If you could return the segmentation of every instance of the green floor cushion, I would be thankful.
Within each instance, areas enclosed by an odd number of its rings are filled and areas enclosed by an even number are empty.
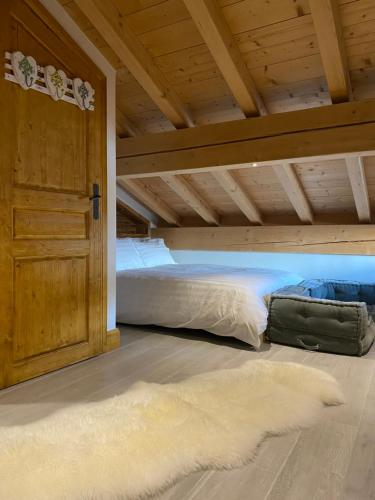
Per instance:
[[[373,315],[375,311],[375,284],[365,284],[349,282],[318,280],[303,281],[298,285],[285,287],[272,294],[269,305],[269,318],[267,332],[268,339],[275,342],[313,350],[361,356],[368,351],[375,337],[375,325]]]

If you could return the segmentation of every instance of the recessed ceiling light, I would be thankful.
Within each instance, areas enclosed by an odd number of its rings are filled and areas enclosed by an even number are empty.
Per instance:
[[[258,165],[258,163],[252,163],[252,167],[257,167]]]

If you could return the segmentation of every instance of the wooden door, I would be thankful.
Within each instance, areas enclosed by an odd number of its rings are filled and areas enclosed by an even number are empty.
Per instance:
[[[64,70],[69,78],[79,77],[90,82],[95,90],[95,111],[82,111],[77,106],[62,101],[56,102],[49,96],[31,89],[26,91],[16,84],[5,80],[1,74],[0,86],[0,309],[0,387],[4,387],[97,354],[103,350],[105,295],[103,275],[105,198],[101,199],[100,220],[93,220],[90,199],[93,183],[99,184],[102,197],[105,193],[105,78],[36,0],[1,0],[0,4],[1,52],[19,50],[34,57],[40,66],[51,65]]]

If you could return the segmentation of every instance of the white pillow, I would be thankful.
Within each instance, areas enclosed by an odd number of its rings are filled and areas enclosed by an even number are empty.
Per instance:
[[[142,260],[145,267],[149,267],[172,264],[176,264],[171,254],[169,249],[165,245],[164,240],[160,238],[154,239],[134,239],[133,241],[134,245],[138,252]]]
[[[116,269],[117,271],[133,269],[141,268],[145,267],[141,258],[138,252],[133,243],[132,238],[126,238],[122,239],[117,239],[116,262]]]

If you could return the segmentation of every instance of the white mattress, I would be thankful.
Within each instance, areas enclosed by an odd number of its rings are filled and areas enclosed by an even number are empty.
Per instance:
[[[187,265],[176,264],[117,272],[117,321],[121,323],[152,325],[157,325],[174,328],[183,328],[202,329],[218,335],[235,337],[257,347],[261,344],[259,336],[267,327],[267,295],[286,285],[299,283],[303,278],[296,274],[277,270],[244,268],[210,265]]]

